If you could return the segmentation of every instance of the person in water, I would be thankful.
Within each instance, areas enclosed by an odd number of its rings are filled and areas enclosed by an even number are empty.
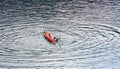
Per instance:
[[[58,42],[58,40],[61,39],[53,35],[49,35],[56,41],[54,42]]]
[[[60,38],[54,36],[55,43],[56,41],[57,43]]]

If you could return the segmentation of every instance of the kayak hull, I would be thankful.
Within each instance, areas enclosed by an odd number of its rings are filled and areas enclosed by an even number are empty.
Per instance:
[[[47,32],[43,32],[43,35],[45,39],[51,43],[55,43],[54,37],[53,39],[50,34],[50,33]]]

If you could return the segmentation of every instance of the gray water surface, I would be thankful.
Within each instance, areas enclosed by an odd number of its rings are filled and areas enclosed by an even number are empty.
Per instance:
[[[54,0],[29,0],[31,1],[23,0],[20,1],[16,0],[1,0],[0,5],[0,69],[8,69],[6,68],[15,69],[119,69],[120,67],[120,1],[118,0],[103,0],[105,1],[99,0],[58,0],[60,1]],[[56,45],[50,43],[45,40],[42,34],[43,31],[48,31],[52,34],[61,38],[59,42],[59,43],[54,44]]]

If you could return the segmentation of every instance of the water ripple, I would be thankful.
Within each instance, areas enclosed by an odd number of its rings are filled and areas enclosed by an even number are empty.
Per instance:
[[[1,67],[5,67],[3,66],[10,67],[21,67],[25,68],[34,67],[55,67],[53,66],[62,67],[73,66],[73,67],[77,65],[80,66],[84,66],[82,65],[95,62],[98,63],[103,62],[114,58],[115,57],[110,55],[117,53],[115,52],[120,52],[119,50],[120,46],[119,44],[120,42],[120,29],[116,27],[110,25],[100,24],[81,24],[69,26],[64,26],[65,28],[60,30],[61,27],[56,25],[51,26],[42,24],[34,23],[28,23],[30,24],[25,23],[27,24],[14,25],[0,26],[1,31],[0,32],[0,54],[1,56],[0,61]],[[60,37],[61,37],[60,44],[61,42],[62,46],[60,49],[58,44],[54,45],[53,45],[48,42],[43,38],[42,33],[45,29],[53,34],[55,34]]]

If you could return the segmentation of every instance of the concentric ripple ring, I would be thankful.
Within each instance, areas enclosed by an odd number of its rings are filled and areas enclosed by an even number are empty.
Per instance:
[[[55,29],[50,27],[47,25],[36,23],[28,23],[30,24],[25,23],[25,24],[16,25],[0,26],[0,56],[1,54],[0,62],[0,66],[3,67],[10,67],[19,68],[17,67],[25,68],[44,67],[55,67],[53,66],[60,67],[70,67],[83,66],[92,63],[102,63],[111,59],[114,59],[115,57],[111,55],[114,55],[116,51],[117,52],[119,53],[120,52],[119,48],[120,48],[119,42],[120,44],[120,29],[116,27],[110,25],[104,24],[80,24],[69,26],[63,26],[68,28],[60,29],[61,27],[59,26]],[[56,34],[56,35],[61,37],[60,42],[61,46],[62,44],[61,48],[59,48],[59,44],[53,45],[48,42],[43,38],[42,34],[43,30],[46,30],[52,33],[52,34]],[[54,28],[57,25],[53,25]],[[117,56],[120,56],[120,55],[117,54]],[[8,60],[3,60],[6,59]]]

